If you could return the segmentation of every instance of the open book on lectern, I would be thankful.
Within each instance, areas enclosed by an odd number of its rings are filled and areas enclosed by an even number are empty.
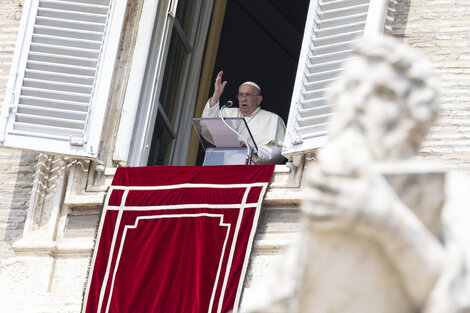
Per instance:
[[[225,123],[219,118],[192,118],[193,126],[205,151],[205,156],[204,165],[223,165],[246,164],[251,164],[251,157],[252,153],[257,152],[257,146],[246,122],[243,117],[234,117],[230,118],[224,118]]]

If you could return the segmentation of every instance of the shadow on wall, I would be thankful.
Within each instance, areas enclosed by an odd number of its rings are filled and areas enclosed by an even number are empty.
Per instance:
[[[14,150],[0,149],[0,243],[3,242],[7,246],[0,245],[0,259],[9,253],[12,243],[21,238],[24,230],[25,222],[28,210],[38,158],[38,154],[29,152],[25,152]]]
[[[406,30],[411,0],[390,0],[386,18],[385,23],[385,28],[384,33],[401,39],[405,37]]]

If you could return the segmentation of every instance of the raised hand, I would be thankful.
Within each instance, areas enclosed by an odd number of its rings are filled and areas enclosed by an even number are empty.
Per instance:
[[[214,85],[214,91],[213,95],[210,100],[210,106],[212,107],[218,102],[219,102],[220,97],[222,94],[227,83],[227,81],[222,81],[223,71],[220,71],[217,76]]]
[[[309,169],[305,197],[302,209],[309,219],[311,225],[316,231],[327,230],[355,230],[363,234],[376,238],[378,233],[385,231],[385,224],[391,222],[386,219],[393,214],[400,216],[407,214],[402,212],[405,208],[390,186],[381,175],[369,173],[357,176],[337,175],[332,175],[324,172],[320,166],[315,164]]]

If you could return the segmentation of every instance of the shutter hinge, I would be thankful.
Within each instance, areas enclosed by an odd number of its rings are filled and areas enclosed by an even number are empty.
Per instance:
[[[303,141],[301,137],[297,135],[296,138],[295,136],[291,142],[293,145],[297,145],[303,143]]]
[[[75,137],[71,136],[69,137],[70,139],[70,144],[74,146],[83,146],[85,143],[83,137]]]
[[[13,105],[9,106],[8,111],[7,113],[3,112],[0,117],[1,119],[0,125],[4,125],[3,130],[3,131],[0,135],[0,144],[3,144],[4,141],[6,136],[7,131],[7,127],[8,121],[10,118],[13,112]]]
[[[3,115],[4,118],[9,119],[16,110],[14,104],[12,104],[8,107],[8,111],[6,115]]]
[[[178,1],[179,0],[172,0],[169,7],[169,11],[168,13],[171,17],[175,18],[176,16],[176,12]]]
[[[104,172],[106,168],[105,169],[104,162],[101,160],[96,160],[96,164],[95,169],[96,172]]]

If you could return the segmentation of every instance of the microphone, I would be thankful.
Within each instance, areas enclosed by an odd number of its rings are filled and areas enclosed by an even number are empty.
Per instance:
[[[245,144],[245,146],[247,150],[247,156],[246,165],[251,159],[251,149],[247,141],[240,133],[230,126],[228,125],[223,116],[223,110],[232,106],[233,105],[233,101],[229,100],[221,108],[219,112],[219,114],[220,118],[225,125],[242,139]]]
[[[224,104],[220,110],[221,111],[223,111],[223,109],[232,107],[233,105],[233,101],[230,100],[225,103],[227,104]]]
[[[233,101],[230,100],[225,103],[227,104],[225,104],[220,108],[219,115],[223,122],[225,123],[223,116],[223,111],[225,108],[229,108],[233,105]]]

